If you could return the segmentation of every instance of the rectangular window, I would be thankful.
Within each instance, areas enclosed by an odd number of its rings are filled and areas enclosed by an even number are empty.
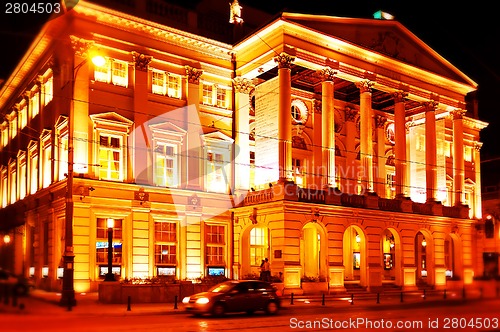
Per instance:
[[[155,222],[155,264],[158,266],[172,265],[175,266],[177,261],[176,258],[177,249],[176,234],[176,222]]]
[[[447,157],[451,157],[451,142],[447,141],[445,141],[444,144],[444,155]]]
[[[108,260],[108,247],[109,243],[108,238],[108,227],[106,218],[97,218],[96,231],[96,264],[107,264]],[[122,231],[123,223],[121,219],[114,219],[114,224],[112,230],[112,261],[113,265],[121,265],[122,261]]]
[[[39,92],[35,92],[30,99],[30,114],[31,120],[39,114]]]
[[[294,181],[298,186],[303,187],[305,186],[305,178],[304,161],[299,159],[292,159],[292,170]]]
[[[177,154],[175,146],[166,144],[158,143],[155,148],[155,184],[158,186],[174,187],[178,185],[178,175]]]
[[[43,249],[43,260],[42,262],[44,266],[48,265],[49,263],[49,248],[50,240],[49,223],[44,221],[43,226],[43,245],[42,243]]]
[[[112,63],[112,82],[113,84],[125,87],[129,86],[128,85],[128,64],[125,62],[114,60]]]
[[[20,128],[21,129],[25,128],[27,124],[27,114],[28,114],[27,110],[27,106],[25,104],[20,110],[18,114],[19,118],[19,122]]]
[[[46,144],[43,149],[43,160],[42,164],[43,174],[43,188],[47,188],[52,182],[52,147],[50,144]]]
[[[169,97],[176,98],[181,98],[181,80],[180,76],[172,74],[168,74],[168,83],[167,92]]]
[[[163,72],[154,70],[153,72],[152,70],[152,93],[157,94],[164,95],[166,94],[165,83],[165,73]]]
[[[111,80],[111,69],[110,71],[111,65],[111,61],[108,57],[105,64],[101,66],[95,66],[94,69],[94,78],[95,80],[100,82],[109,83]]]
[[[51,75],[43,85],[44,97],[44,106],[46,106],[53,98],[53,78]]]
[[[395,197],[395,174],[393,173],[387,173],[386,176],[386,197],[391,199]]]
[[[225,242],[225,233],[224,226],[220,225],[205,225],[206,249],[206,265],[215,265],[224,266],[225,264],[224,256]]]
[[[6,172],[2,172],[2,194],[2,207],[6,207],[8,203],[8,187],[7,174]]]
[[[38,188],[38,154],[33,154],[31,155],[30,164],[30,194],[33,194],[37,192]]]
[[[14,139],[17,135],[17,117],[14,117],[9,123],[10,131],[11,135],[11,139]]]
[[[11,194],[10,200],[11,205],[17,201],[17,194],[16,190],[17,184],[17,174],[15,170],[15,166],[11,168],[11,169],[9,181],[10,187],[10,196]]]
[[[99,172],[101,179],[118,181],[122,180],[121,164],[122,162],[122,151],[121,142],[122,138],[118,136],[109,135],[105,134],[101,134],[99,138],[99,163],[100,167]]]
[[[212,105],[214,104],[213,99],[213,88],[214,86],[210,84],[203,83],[202,102],[203,104],[208,105]]]
[[[226,90],[221,88],[217,88],[217,107],[224,108],[228,107],[227,106],[226,95]]]
[[[226,187],[224,163],[224,157],[222,153],[220,153],[209,151],[207,154],[207,180],[208,190],[216,192],[226,192]]]
[[[19,168],[19,191],[20,199],[21,199],[25,198],[26,194],[26,160],[25,157]]]
[[[61,180],[65,178],[65,174],[69,173],[68,172],[68,135],[66,132],[65,134],[60,136],[59,139],[58,153],[59,165],[59,180]]]
[[[2,141],[2,147],[8,146],[9,138],[8,134],[9,132],[8,128],[4,128],[1,133],[2,135],[1,139]]]
[[[473,151],[472,147],[468,146],[464,146],[464,160],[467,162],[472,162],[472,151]]]

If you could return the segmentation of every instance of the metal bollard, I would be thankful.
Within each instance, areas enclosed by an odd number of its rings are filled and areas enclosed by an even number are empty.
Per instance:
[[[462,292],[462,297],[464,301],[466,298],[466,292],[465,287],[463,287]]]
[[[380,293],[377,293],[377,299],[376,303],[379,304],[380,304]]]
[[[325,303],[325,295],[323,292],[322,297],[322,304],[324,307]]]
[[[447,297],[447,293],[445,292],[447,292],[445,288],[443,294],[443,299],[446,299]]]
[[[354,294],[351,294],[351,305],[354,305]]]
[[[127,311],[131,311],[131,296],[128,296],[127,301]]]
[[[403,300],[403,292],[401,292],[400,295],[400,301],[402,304]]]
[[[293,305],[294,303],[294,293],[291,293],[291,299],[290,304]]]
[[[177,304],[178,300],[178,296],[176,295],[175,294],[174,301],[174,309],[178,309],[178,305]]]
[[[17,307],[17,305],[18,301],[16,288],[14,287],[12,290],[12,305],[13,307]]]
[[[423,298],[425,301],[426,297],[426,291],[427,290],[423,289]]]
[[[7,285],[5,285],[4,288],[4,296],[5,296],[4,300],[4,304],[7,305],[9,304],[9,293]]]

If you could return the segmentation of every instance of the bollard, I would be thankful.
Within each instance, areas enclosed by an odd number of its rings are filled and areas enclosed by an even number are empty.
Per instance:
[[[444,289],[443,295],[443,299],[446,299],[447,298],[446,289]]]
[[[401,292],[400,295],[400,301],[402,304],[403,300],[403,292]]]
[[[325,303],[325,295],[323,292],[322,297],[322,304],[324,307]]]
[[[426,297],[426,291],[427,290],[423,289],[423,298],[425,301]]]
[[[354,305],[354,295],[352,292],[351,297],[351,305]]]
[[[290,304],[293,305],[294,303],[294,293],[291,293],[291,299]]]
[[[464,301],[466,298],[466,292],[465,287],[463,287],[462,292],[462,297]]]
[[[174,309],[178,309],[177,303],[178,301],[178,297],[179,296],[175,295],[174,300]]]
[[[380,304],[380,293],[377,293],[377,299],[376,303],[379,304]]]
[[[4,304],[7,305],[9,304],[9,293],[7,285],[5,285],[4,288],[4,296],[5,296],[4,300]]]
[[[127,311],[131,311],[131,296],[128,296],[127,301]]]
[[[12,305],[13,307],[17,307],[17,303],[18,301],[16,288],[14,287],[12,291]]]
[[[68,301],[68,304],[67,311],[72,311],[72,305],[71,301]]]

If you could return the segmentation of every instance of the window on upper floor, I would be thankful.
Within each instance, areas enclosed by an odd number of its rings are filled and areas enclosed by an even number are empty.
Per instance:
[[[48,77],[45,80],[42,85],[43,97],[43,105],[46,106],[53,98],[53,77],[51,72]]]
[[[425,152],[425,136],[423,135],[417,135],[416,138],[416,150],[421,152]]]
[[[128,63],[124,61],[119,60],[110,58],[106,58],[106,63],[102,66],[94,66],[94,76],[95,80],[100,82],[109,83],[120,86],[128,87]]]
[[[230,150],[233,140],[227,136],[219,132],[209,133],[201,136],[204,143],[205,180],[205,190],[212,192],[226,193],[229,187],[229,180],[231,177],[230,156],[231,158]]]
[[[66,117],[60,117],[56,125],[56,135],[55,137],[56,141],[56,145],[54,151],[56,155],[54,165],[57,169],[53,172],[57,175],[57,180],[61,181],[61,180],[65,179],[68,172],[68,146],[69,142],[68,127],[68,121]]]
[[[95,171],[99,179],[117,181],[124,181],[127,177],[127,138],[133,123],[133,122],[118,114],[113,112],[96,114],[91,116],[95,129],[94,135],[95,139],[95,162],[92,164],[97,164]]]
[[[30,101],[29,106],[29,111],[31,120],[39,114],[40,106],[40,95],[39,91],[33,91],[29,100]]]
[[[32,194],[36,193],[38,189],[38,183],[39,185],[38,178],[39,163],[38,154],[38,145],[35,141],[31,141],[28,147],[28,162],[29,170],[28,168],[29,176],[29,193]]]
[[[228,99],[229,95],[228,90],[229,88],[218,85],[212,83],[204,82],[202,85],[202,103],[205,105],[215,106],[221,108],[228,108],[228,103],[229,105]]]
[[[166,95],[173,98],[181,98],[181,77],[178,75],[157,70],[152,70],[152,92],[155,94]]]
[[[14,139],[17,135],[18,123],[18,119],[16,115],[15,117],[11,118],[11,119],[9,122],[9,131],[11,135],[10,139]]]
[[[21,106],[18,114],[19,120],[19,126],[21,130],[27,126],[28,118],[28,109],[26,104],[22,104],[22,106]]]
[[[25,198],[26,196],[26,186],[27,172],[26,153],[24,152],[18,154],[18,163],[19,171],[18,169],[19,177],[19,181],[18,179],[19,187],[19,199],[21,200]]]
[[[17,200],[17,165],[16,160],[13,160],[9,162],[9,184],[10,198],[10,202],[8,203],[12,204],[16,202]]]
[[[53,162],[52,153],[52,146],[51,135],[50,131],[45,131],[43,135],[41,140],[42,144],[42,165],[41,163],[42,171],[42,187],[47,188],[52,182],[52,169],[53,165],[52,160]]]
[[[472,162],[473,150],[474,149],[470,146],[464,146],[464,160],[467,162]]]
[[[7,126],[4,126],[1,131],[1,143],[2,147],[4,147],[8,145],[9,139],[9,130]]]
[[[1,187],[2,201],[1,199],[2,207],[5,208],[7,206],[8,202],[8,185],[7,170],[5,166],[2,166],[1,169],[0,173],[1,183]]]

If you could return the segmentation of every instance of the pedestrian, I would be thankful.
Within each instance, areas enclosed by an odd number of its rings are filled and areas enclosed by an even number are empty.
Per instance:
[[[271,280],[271,267],[268,258],[265,258],[263,268],[263,272],[264,281],[266,281],[270,282]]]
[[[265,261],[263,258],[260,266],[260,278],[258,279],[262,280],[265,280],[265,271],[264,269]]]

